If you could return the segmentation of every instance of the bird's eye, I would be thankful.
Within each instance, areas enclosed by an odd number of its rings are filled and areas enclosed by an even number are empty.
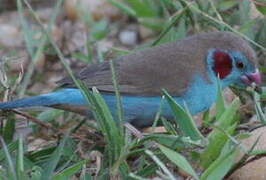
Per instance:
[[[236,67],[240,69],[243,69],[244,67],[244,63],[240,61],[237,61],[236,63]]]

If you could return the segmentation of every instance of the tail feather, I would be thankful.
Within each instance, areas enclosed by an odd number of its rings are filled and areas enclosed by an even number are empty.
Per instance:
[[[36,96],[24,98],[12,101],[0,103],[0,109],[8,109],[21,108],[37,106],[50,106],[60,104],[71,104],[82,105],[87,103],[84,99],[82,94],[79,89],[69,88],[65,89],[64,89],[46,94],[44,94]]]

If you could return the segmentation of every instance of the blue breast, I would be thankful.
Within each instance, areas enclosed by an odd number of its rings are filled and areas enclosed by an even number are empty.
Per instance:
[[[140,126],[146,126],[152,124],[156,114],[160,107],[161,102],[162,104],[161,115],[167,118],[173,119],[173,115],[169,105],[164,98],[162,101],[162,98],[158,96],[159,97],[148,97],[126,96],[122,96],[122,101],[125,119],[135,125]],[[216,83],[212,83],[208,82],[204,79],[199,76],[195,76],[192,82],[185,93],[179,97],[173,97],[177,103],[183,107],[184,107],[185,103],[189,110],[192,115],[203,111],[207,109],[215,102],[217,95],[217,87]],[[116,101],[114,96],[102,94],[107,103],[109,107],[111,107],[112,111],[115,111],[115,105]]]

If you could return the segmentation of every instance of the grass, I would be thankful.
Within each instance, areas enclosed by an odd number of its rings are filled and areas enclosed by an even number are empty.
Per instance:
[[[29,145],[27,139],[21,136],[14,138],[16,130],[16,116],[10,112],[0,112],[5,118],[1,119],[0,179],[70,179],[75,176],[81,179],[149,179],[154,176],[164,179],[174,179],[182,173],[199,180],[212,179],[221,179],[248,161],[248,157],[253,155],[260,156],[265,155],[265,150],[257,151],[245,148],[239,141],[242,134],[238,128],[243,122],[240,115],[241,105],[239,98],[234,99],[230,104],[226,104],[221,89],[218,93],[218,98],[216,104],[216,112],[212,114],[205,111],[203,128],[208,129],[207,133],[198,129],[190,113],[175,103],[170,95],[164,90],[164,97],[171,107],[175,118],[174,122],[170,122],[158,115],[156,121],[161,121],[166,129],[166,133],[147,133],[137,137],[133,136],[131,132],[122,125],[123,115],[120,99],[119,86],[116,82],[115,70],[111,62],[113,81],[117,98],[117,118],[112,116],[100,93],[94,87],[91,92],[80,82],[76,80],[71,69],[66,61],[62,52],[50,35],[50,30],[62,5],[62,1],[57,1],[48,26],[44,26],[35,12],[26,1],[17,0],[18,10],[27,50],[32,60],[17,91],[18,96],[25,94],[33,76],[35,61],[41,53],[45,53],[45,47],[49,44],[55,51],[67,73],[71,76],[75,83],[82,91],[86,100],[90,102],[96,124],[87,121],[78,116],[57,110],[46,110],[40,113],[31,111],[27,112],[36,116],[36,120],[41,120],[50,125],[45,128],[30,124],[34,130],[32,136],[36,138],[41,135],[39,131],[45,130],[48,143],[40,149],[28,150]],[[110,0],[108,1],[126,15],[159,35],[143,46],[152,46],[163,42],[180,39],[190,32],[206,31],[213,28],[235,32],[244,37],[253,44],[260,58],[265,52],[266,40],[265,36],[266,28],[261,21],[266,18],[251,18],[251,6],[249,1],[245,0],[236,2],[232,0],[224,1],[194,1],[126,0],[122,1]],[[81,61],[89,63],[92,61],[92,48],[95,41],[107,38],[106,28],[113,23],[105,20],[94,21],[89,14],[82,12],[83,16],[82,21],[92,28],[93,33],[88,36],[87,46],[88,54],[72,53],[73,57],[79,57]],[[238,91],[241,100],[243,94],[249,94],[255,101],[255,114],[259,117],[261,124],[265,124],[265,114],[263,110],[265,105],[266,91],[264,87],[261,95],[251,91]],[[40,31],[43,35],[39,43],[33,40],[34,34],[27,21],[22,15],[26,8],[40,26]],[[239,162],[235,162],[234,157],[239,149],[245,152],[246,156]],[[258,3],[254,5],[261,13],[265,14],[265,7]],[[8,81],[9,86],[15,83],[15,77],[9,76]],[[104,59],[105,54],[97,52],[98,59]],[[57,122],[60,117],[64,119],[63,125]],[[260,66],[261,71],[265,73],[265,68]],[[121,123],[117,126],[116,119]]]

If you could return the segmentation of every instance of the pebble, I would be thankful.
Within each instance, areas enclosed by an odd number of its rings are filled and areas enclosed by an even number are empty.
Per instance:
[[[80,16],[81,15],[85,13],[90,13],[92,16],[94,20],[98,20],[104,17],[109,19],[114,20],[118,19],[122,17],[121,11],[114,6],[107,0],[65,0],[64,7],[65,13],[66,11],[66,16],[71,20],[75,20],[79,18]]]
[[[137,32],[136,31],[128,30],[124,30],[120,32],[119,35],[119,39],[120,41],[123,45],[132,46],[137,44],[138,36]]]
[[[11,24],[2,23],[4,24],[0,24],[0,45],[4,46],[5,47],[18,47],[22,45],[23,39],[23,38],[18,26],[15,26]]]

